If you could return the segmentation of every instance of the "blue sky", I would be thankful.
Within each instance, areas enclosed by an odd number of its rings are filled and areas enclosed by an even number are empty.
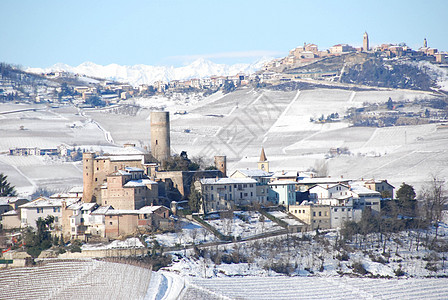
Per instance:
[[[92,1],[0,0],[0,61],[34,67],[47,67],[59,62],[75,66],[88,60],[103,65],[114,63],[125,65],[143,64],[152,65],[182,65],[202,56],[218,63],[229,63],[252,62],[263,56],[284,56],[291,49],[306,42],[316,43],[322,50],[338,43],[347,43],[357,46],[361,45],[364,31],[368,32],[372,44],[405,42],[415,49],[422,44],[423,38],[427,38],[429,46],[448,51],[448,0],[435,1],[389,1],[385,0],[369,1],[332,1],[328,0],[312,1],[265,1],[261,0],[233,1],[177,1],[173,0],[143,1],[132,0],[122,1]]]

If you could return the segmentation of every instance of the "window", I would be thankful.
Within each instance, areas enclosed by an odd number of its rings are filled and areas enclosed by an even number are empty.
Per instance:
[[[346,211],[345,210],[345,208],[342,208],[342,212]]]
[[[54,220],[54,222],[58,223],[57,222],[59,221],[57,215]]]
[[[316,216],[316,212],[313,212],[313,216],[315,217]]]
[[[322,212],[320,210],[319,212],[319,216],[322,216]]]
[[[232,186],[230,184],[229,189],[230,193],[232,190]]]
[[[328,212],[326,210],[325,215],[326,216],[328,216]]]
[[[43,213],[43,208],[37,208],[37,213]]]
[[[110,222],[109,221],[110,225],[114,225],[112,224],[114,223]]]
[[[211,186],[210,189],[213,190],[213,186]]]
[[[295,213],[297,213],[297,210],[295,210]]]
[[[337,212],[339,210],[336,208],[335,207],[334,212]]]

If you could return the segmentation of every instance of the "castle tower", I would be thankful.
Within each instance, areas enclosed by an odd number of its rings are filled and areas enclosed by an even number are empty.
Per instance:
[[[369,51],[369,40],[367,32],[365,32],[363,36],[363,51],[365,52]]]
[[[215,156],[214,159],[215,166],[223,175],[223,177],[227,177],[226,172],[226,156]]]
[[[160,162],[167,160],[170,156],[170,129],[169,112],[151,112],[150,116],[151,128],[151,151],[153,156]]]
[[[426,38],[424,38],[423,47],[426,48],[427,48],[427,42]]]
[[[258,163],[258,169],[268,172],[269,172],[269,163],[266,157],[265,152],[263,146],[262,148],[259,162]]]
[[[82,198],[84,202],[94,202],[93,196],[94,174],[94,162],[95,158],[94,153],[83,153],[83,196]]]

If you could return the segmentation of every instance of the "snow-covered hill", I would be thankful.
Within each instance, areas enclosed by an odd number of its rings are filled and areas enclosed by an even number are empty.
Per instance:
[[[60,63],[44,69],[40,68],[29,68],[25,71],[35,73],[45,73],[53,71],[63,71],[81,74],[94,77],[103,78],[124,82],[128,82],[133,85],[145,84],[149,84],[160,80],[164,81],[177,80],[185,80],[193,78],[203,78],[215,75],[221,76],[228,75],[235,75],[240,72],[250,74],[260,69],[265,62],[272,59],[265,57],[251,64],[236,64],[232,65],[220,64],[201,58],[194,61],[190,64],[182,67],[164,66],[137,65],[129,66],[114,64],[104,66],[89,62],[85,62],[75,67]]]

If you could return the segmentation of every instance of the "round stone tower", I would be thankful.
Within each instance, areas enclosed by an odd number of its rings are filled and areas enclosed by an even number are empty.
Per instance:
[[[214,160],[215,166],[223,175],[223,177],[227,177],[226,174],[226,156],[214,156]]]
[[[93,198],[93,190],[94,168],[94,160],[95,158],[94,153],[89,153],[85,152],[87,153],[83,153],[83,197],[82,197],[84,202],[92,202]]]
[[[151,128],[151,151],[153,156],[160,162],[167,160],[170,156],[170,129],[169,112],[151,112],[150,116]]]

